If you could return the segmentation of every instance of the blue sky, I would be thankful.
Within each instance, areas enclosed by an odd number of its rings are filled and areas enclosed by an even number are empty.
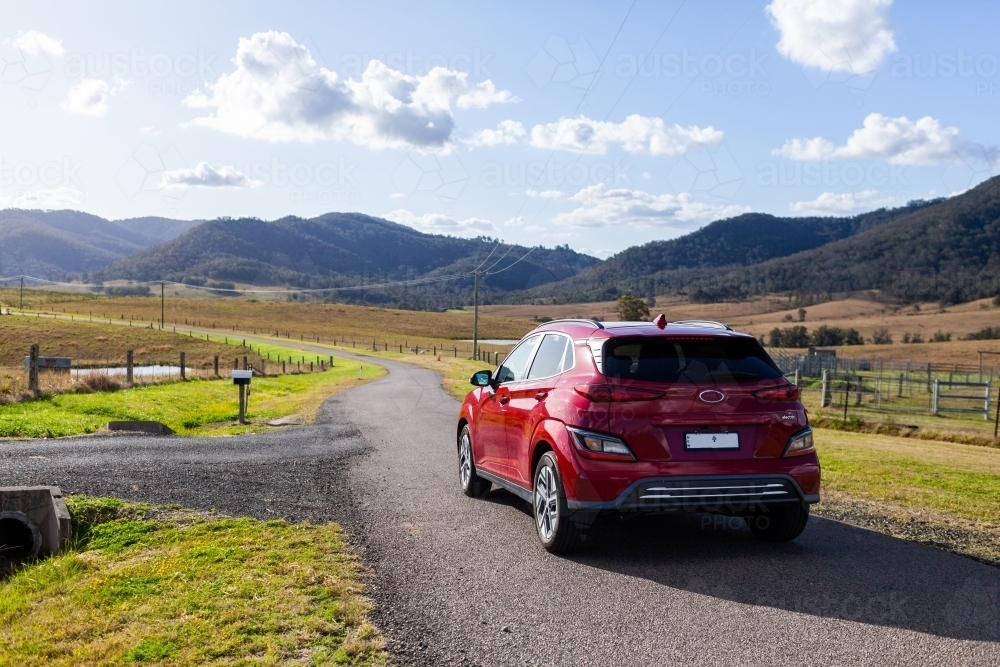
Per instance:
[[[362,211],[436,233],[496,237],[528,245],[564,245],[604,257],[629,246],[685,234],[715,219],[753,210],[784,215],[844,215],[962,191],[997,172],[997,112],[1000,107],[1000,51],[993,33],[1000,22],[1000,6],[990,2],[941,3],[838,0],[691,2],[638,0],[623,2],[529,3],[190,3],[151,4],[6,3],[0,23],[0,122],[0,207],[76,208],[114,219],[152,215],[186,218],[312,216],[330,211]]]

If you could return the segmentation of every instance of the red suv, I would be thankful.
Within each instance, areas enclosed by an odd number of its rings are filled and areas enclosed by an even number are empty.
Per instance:
[[[559,320],[543,324],[522,339],[496,370],[475,372],[458,420],[458,453],[461,484],[466,495],[482,498],[495,484],[531,503],[540,541],[549,552],[566,552],[578,546],[585,531],[599,513],[698,511],[743,517],[752,533],[766,540],[787,541],[800,535],[809,519],[809,505],[819,501],[820,467],[798,388],[786,379],[755,338],[713,321],[667,322],[662,314],[652,323]]]

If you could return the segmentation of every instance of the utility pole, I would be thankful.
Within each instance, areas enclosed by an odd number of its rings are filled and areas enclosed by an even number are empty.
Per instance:
[[[473,358],[478,360],[478,319],[479,297],[479,278],[480,274],[477,270],[474,274],[474,311],[473,334]]]
[[[162,331],[164,324],[164,316],[165,311],[164,304],[164,283],[165,282],[161,281],[161,309],[160,328]]]
[[[21,276],[20,281],[20,302],[19,309],[23,312],[23,298],[24,282],[24,278],[25,277]]]

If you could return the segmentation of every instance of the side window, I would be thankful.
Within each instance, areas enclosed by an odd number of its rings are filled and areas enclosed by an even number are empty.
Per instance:
[[[567,337],[555,334],[546,334],[542,340],[526,379],[546,378],[559,374],[563,369],[563,359],[566,353],[567,345],[570,341]]]
[[[524,378],[528,363],[535,348],[542,336],[537,335],[525,340],[512,351],[504,360],[496,375],[497,381],[500,384],[519,381]]]

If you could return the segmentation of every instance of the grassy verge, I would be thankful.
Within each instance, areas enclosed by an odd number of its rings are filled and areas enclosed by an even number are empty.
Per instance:
[[[360,565],[347,551],[341,530],[335,525],[290,525],[284,522],[206,516],[177,509],[156,509],[108,499],[67,498],[74,520],[75,545],[62,555],[22,568],[0,584],[0,665],[34,666],[136,664],[207,665],[258,664],[369,665],[386,663],[379,634],[366,620],[370,606],[359,583]]]
[[[251,424],[243,426],[234,424],[238,410],[238,393],[229,379],[203,380],[139,387],[113,392],[53,395],[41,400],[4,406],[0,412],[0,436],[17,437],[57,437],[95,432],[114,420],[158,420],[182,435],[216,435],[252,432],[266,429],[265,421],[295,414],[302,415],[305,421],[312,421],[323,401],[334,393],[383,375],[385,370],[373,364],[363,364],[352,360],[338,359],[334,368],[323,372],[273,376],[253,380],[248,412]]]
[[[817,507],[817,513],[873,528],[897,536],[937,545],[1000,565],[1000,450],[960,444],[926,441],[876,434],[847,433],[817,428],[817,446],[823,468],[824,501]]]

